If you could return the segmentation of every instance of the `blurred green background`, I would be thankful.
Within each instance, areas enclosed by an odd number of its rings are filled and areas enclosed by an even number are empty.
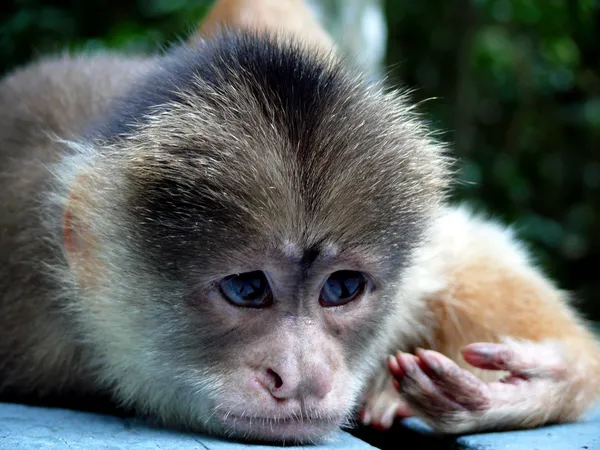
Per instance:
[[[387,69],[392,83],[414,89],[413,98],[421,103],[420,110],[460,159],[459,179],[454,196],[511,223],[532,248],[540,264],[565,288],[575,292],[577,301],[588,316],[600,320],[600,3],[595,0],[388,0],[383,2],[388,29]],[[136,51],[151,51],[183,37],[196,25],[213,2],[199,0],[4,0],[0,5],[0,74],[38,55],[68,49],[124,48]]]

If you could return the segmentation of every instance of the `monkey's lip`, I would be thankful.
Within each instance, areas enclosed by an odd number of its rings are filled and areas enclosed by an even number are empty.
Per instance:
[[[343,421],[343,416],[323,416],[315,417],[298,414],[291,414],[279,416],[259,416],[244,414],[245,415],[229,412],[220,412],[218,415],[223,424],[230,427],[234,430],[242,431],[246,435],[255,435],[255,437],[266,439],[289,439],[302,440],[306,438],[313,439],[323,437],[339,427]]]
[[[249,415],[239,415],[231,413],[221,413],[221,420],[232,421],[254,422],[259,421],[276,424],[296,423],[329,424],[336,424],[342,420],[334,417],[318,417],[300,416],[294,415],[278,417],[255,416]]]

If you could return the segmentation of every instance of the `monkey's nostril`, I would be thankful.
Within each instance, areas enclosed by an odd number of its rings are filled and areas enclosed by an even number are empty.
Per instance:
[[[268,369],[267,372],[269,376],[273,379],[275,389],[279,389],[283,384],[283,380],[281,378],[276,372],[271,369]]]

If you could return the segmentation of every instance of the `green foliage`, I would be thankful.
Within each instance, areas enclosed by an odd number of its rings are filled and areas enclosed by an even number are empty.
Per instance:
[[[416,2],[409,0],[388,0],[386,5],[390,32],[388,62],[396,65],[391,74],[392,79],[416,88],[416,100],[437,98],[423,103],[422,109],[439,130],[447,130],[443,137],[452,144],[452,151],[458,157],[461,182],[455,191],[457,199],[464,200],[505,220],[515,222],[517,230],[532,246],[541,264],[557,278],[562,287],[575,290],[586,302],[587,312],[600,319],[600,306],[597,301],[600,294],[600,160],[600,64],[597,55],[600,32],[600,6],[595,0],[469,0]]]
[[[600,271],[600,69],[600,60],[597,55],[600,38],[600,7],[597,0],[427,0],[386,0],[389,34],[388,62],[391,82],[417,89],[413,96],[442,139],[451,143],[452,151],[459,159],[457,166],[461,180],[456,189],[456,197],[505,220],[514,222],[519,233],[531,244],[542,265],[556,277],[562,287],[576,290],[578,296],[585,299],[588,312],[600,319]],[[147,52],[186,36],[198,23],[212,2],[199,0],[16,0],[0,4],[0,73],[23,63],[40,53],[56,52],[63,49],[86,50],[115,48]]]
[[[172,42],[186,37],[198,24],[212,3],[212,0],[146,0],[130,1],[92,0],[16,0],[3,2],[0,6],[0,73],[28,61],[37,54],[55,53],[65,50],[80,51],[106,49],[122,49],[139,52],[151,52]]]

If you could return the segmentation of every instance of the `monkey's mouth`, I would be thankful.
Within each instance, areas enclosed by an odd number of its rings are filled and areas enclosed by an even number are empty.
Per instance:
[[[245,414],[236,414],[229,412],[221,412],[218,416],[223,424],[228,428],[229,433],[247,438],[269,441],[277,441],[314,442],[324,439],[331,433],[339,428],[343,421],[343,416],[325,416],[291,415],[279,417],[256,416]]]

